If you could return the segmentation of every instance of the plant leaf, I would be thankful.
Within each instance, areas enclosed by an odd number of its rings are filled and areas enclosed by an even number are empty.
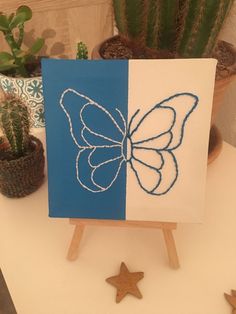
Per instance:
[[[15,15],[16,14],[12,13],[8,16],[8,23],[10,23]]]
[[[25,21],[30,20],[32,17],[32,10],[27,6],[23,6],[25,5],[18,7],[18,10],[17,8],[16,14],[18,14],[23,13],[25,16]]]
[[[6,16],[2,14],[0,14],[0,30],[3,31],[9,30],[9,25],[8,20]]]
[[[0,64],[0,72],[2,72],[13,68],[17,68],[17,65],[9,61],[10,62],[3,63],[5,64]]]
[[[26,56],[27,54],[28,53],[22,50],[19,50],[15,52],[16,57],[18,58],[22,58]]]
[[[16,62],[15,61],[13,58],[12,60],[8,60],[4,62],[1,62],[0,65],[2,66],[5,65],[3,66],[8,65],[12,65]]]
[[[0,63],[5,63],[6,61],[13,60],[14,58],[10,53],[6,52],[0,52]]]
[[[40,38],[36,39],[36,40],[29,50],[29,51],[31,54],[35,54],[39,52],[43,46],[44,44],[44,40],[43,38]]]
[[[9,25],[10,29],[12,29],[19,25],[19,24],[23,24],[26,20],[25,14],[24,13],[20,13],[16,15],[15,15]]]

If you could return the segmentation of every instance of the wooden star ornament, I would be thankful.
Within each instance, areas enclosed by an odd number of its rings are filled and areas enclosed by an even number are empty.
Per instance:
[[[124,262],[122,262],[120,268],[120,272],[118,275],[107,278],[106,281],[117,288],[116,301],[116,303],[118,303],[128,294],[130,294],[138,298],[142,298],[142,294],[137,286],[138,281],[139,281],[144,277],[144,273],[142,272],[130,272]]]
[[[231,295],[224,293],[224,295],[229,304],[233,307],[232,312],[232,314],[236,314],[236,290],[231,290]]]

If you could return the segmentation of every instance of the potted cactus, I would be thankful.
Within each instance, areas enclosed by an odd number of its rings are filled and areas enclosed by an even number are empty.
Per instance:
[[[76,59],[85,60],[89,59],[88,58],[88,49],[85,43],[81,42],[80,41],[77,45]]]
[[[30,48],[24,49],[22,47],[25,33],[24,30],[25,23],[32,18],[32,10],[27,6],[20,6],[16,11],[16,12],[9,15],[0,12],[0,31],[9,47],[9,51],[4,51],[0,52],[0,87],[7,93],[13,93],[23,99],[27,104],[30,110],[31,126],[36,127],[40,127],[44,126],[42,83],[39,59],[34,56],[40,51],[44,44],[44,39],[40,38],[36,39]]]
[[[142,0],[133,1],[125,0],[113,0],[114,14],[119,35],[109,39],[93,51],[93,57],[108,59],[115,58],[119,59],[136,58],[193,58],[212,57],[220,53],[223,49],[230,50],[229,45],[221,43],[220,47],[216,45],[219,33],[228,14],[233,4],[234,0],[214,0],[209,1],[205,0],[201,1],[193,0],[168,0],[164,1],[158,0],[150,0],[146,1]],[[229,70],[230,74],[236,69],[231,67]],[[226,72],[220,74],[226,76]]]
[[[6,94],[0,101],[0,128],[3,134],[0,138],[0,192],[7,197],[23,197],[33,192],[42,184],[44,176],[44,162],[45,164],[43,146],[39,139],[29,134],[30,125],[29,120],[29,114],[26,106],[22,100],[10,94]]]
[[[114,14],[119,35],[111,38],[94,48],[92,55],[92,59],[101,59],[162,58],[203,58],[212,57],[218,59],[216,80],[213,103],[211,137],[215,141],[210,144],[209,161],[213,160],[219,152],[219,150],[214,150],[216,147],[220,149],[220,134],[213,125],[214,119],[226,88],[235,77],[236,71],[236,49],[229,43],[222,41],[218,41],[218,35],[231,8],[234,0],[167,0],[163,1],[159,0],[150,0],[146,1],[142,0],[133,1],[125,0],[113,0]]]

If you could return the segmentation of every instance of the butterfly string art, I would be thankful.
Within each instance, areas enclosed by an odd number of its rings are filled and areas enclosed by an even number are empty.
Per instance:
[[[198,97],[191,93],[186,92],[174,94],[151,107],[152,108],[142,115],[140,109],[136,110],[128,121],[124,114],[117,108],[111,112],[104,106],[96,102],[85,95],[73,89],[68,88],[61,94],[60,101],[60,105],[68,120],[70,134],[72,139],[78,150],[77,156],[75,159],[76,177],[80,185],[89,192],[96,193],[104,192],[110,189],[116,181],[122,168],[125,164],[131,169],[136,178],[137,183],[143,191],[154,196],[163,195],[169,192],[175,184],[179,175],[179,167],[175,152],[181,145],[183,141],[185,125],[189,117],[197,106],[199,101]],[[76,104],[70,102],[70,96],[76,98]]]

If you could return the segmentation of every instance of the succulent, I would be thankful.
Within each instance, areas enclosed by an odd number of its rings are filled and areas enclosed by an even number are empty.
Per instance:
[[[44,44],[44,39],[40,38],[36,39],[32,46],[26,50],[22,50],[21,46],[23,42],[24,36],[24,23],[32,18],[32,13],[31,9],[27,6],[20,6],[16,11],[16,12],[9,15],[4,14],[0,11],[0,31],[2,32],[11,52],[0,52],[0,71],[14,70],[16,74],[25,77],[29,76],[27,69],[26,64],[35,59],[35,54],[37,54],[40,50]]]
[[[235,0],[113,0],[114,11],[117,28],[122,39],[135,48],[139,47],[172,52],[182,57],[196,57],[209,56],[214,48],[219,32],[232,5]]]
[[[0,127],[4,136],[7,141],[10,148],[10,153],[16,158],[23,156],[27,151],[29,147],[29,127],[30,127],[28,110],[26,106],[23,101],[16,97],[11,94],[6,95],[4,100],[1,101],[0,106]]]
[[[80,59],[83,60],[88,59],[88,51],[87,47],[83,42],[79,42],[77,45],[77,50],[76,59]]]

